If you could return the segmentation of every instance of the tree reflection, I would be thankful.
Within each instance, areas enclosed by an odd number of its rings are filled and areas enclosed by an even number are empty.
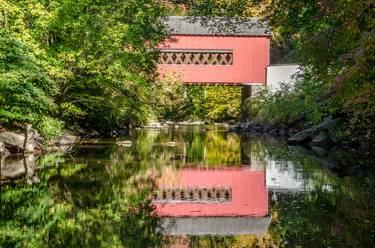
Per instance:
[[[70,163],[58,156],[54,158],[50,156],[40,161],[39,170],[40,183],[29,186],[24,179],[19,179],[13,184],[2,185],[1,191],[1,214],[0,241],[1,247],[149,247],[160,246],[160,236],[156,231],[158,220],[152,216],[152,209],[148,203],[148,196],[153,187],[152,181],[142,176],[138,176],[140,171],[133,167],[127,168],[115,165],[109,173],[105,168],[110,165],[81,163],[77,164]]]
[[[322,168],[321,159],[304,153],[297,149],[273,145],[267,147],[272,150],[269,155],[280,163],[292,163],[296,170],[300,171],[301,177],[305,183],[303,190],[294,192],[277,192],[275,197],[270,197],[270,210],[273,216],[273,220],[269,229],[276,246],[287,247],[373,247],[375,239],[375,212],[373,207],[375,203],[375,178],[374,173],[369,172],[365,175],[358,176],[351,174],[341,178],[329,170]],[[339,163],[343,158],[339,161],[329,161]]]
[[[115,140],[85,140],[70,154],[45,155],[36,162],[32,159],[0,160],[3,169],[1,191],[0,247],[151,247],[180,245],[180,247],[373,247],[375,238],[375,177],[373,171],[373,160],[360,158],[335,151],[335,157],[330,156],[329,160],[316,157],[300,149],[285,146],[282,142],[258,136],[238,136],[215,129],[207,131],[204,127],[185,128],[181,127],[177,129],[147,131],[141,130],[126,138],[132,141],[132,147],[118,145]],[[161,236],[158,232],[161,222],[156,216],[148,198],[155,193],[155,184],[162,175],[172,181],[172,174],[189,170],[198,170],[203,167],[205,172],[226,169],[233,171],[239,168],[251,171],[259,170],[264,172],[267,189],[263,186],[266,197],[268,189],[269,209],[272,220],[267,230],[256,235],[230,235],[224,230],[222,235],[201,235]],[[8,161],[17,164],[13,174],[6,168]],[[338,169],[330,165],[341,164],[339,176],[331,171]],[[217,178],[217,176],[205,176],[204,178]],[[11,181],[8,175],[15,175]],[[359,167],[368,169],[363,171]]]

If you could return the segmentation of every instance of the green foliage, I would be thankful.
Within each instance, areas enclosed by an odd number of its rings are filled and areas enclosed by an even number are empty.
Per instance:
[[[207,95],[206,93],[207,87],[198,85],[193,85],[191,86],[187,86],[186,89],[186,97],[185,116],[190,119],[193,120],[209,120],[209,118],[207,118],[207,110],[205,106],[207,99]]]
[[[173,120],[173,121],[180,120],[186,117],[186,105],[188,101],[187,90],[185,86],[179,81],[172,77],[166,77],[161,80],[156,81],[152,86],[151,89],[150,101],[153,108],[156,119]]]
[[[282,125],[287,126],[292,124],[303,118],[308,124],[316,124],[320,122],[327,113],[335,114],[335,109],[331,107],[330,100],[319,96],[325,91],[324,86],[314,81],[313,77],[308,77],[309,71],[306,70],[303,77],[298,78],[293,84],[282,84],[280,90],[272,94],[269,93],[265,90],[257,94],[255,97],[248,99],[245,105],[248,109],[247,113],[250,113],[250,118],[269,123],[272,125]]]
[[[240,91],[240,87],[216,86],[201,86],[197,85],[193,86],[187,86],[173,78],[165,78],[152,85],[152,90],[151,103],[157,119],[172,120],[176,121],[181,120],[198,120],[215,121],[219,122],[237,119],[239,115],[241,94]]]
[[[274,30],[276,39],[285,44],[290,44],[298,53],[299,60],[309,71],[304,82],[304,88],[313,88],[312,92],[305,91],[307,97],[315,98],[315,104],[319,106],[322,99],[326,104],[327,108],[326,112],[333,112],[338,115],[345,117],[346,123],[346,129],[350,135],[357,132],[370,138],[375,133],[374,122],[375,91],[373,87],[375,76],[373,67],[375,50],[374,43],[374,20],[375,16],[373,2],[364,0],[350,2],[342,0],[328,1],[307,1],[275,0],[270,3],[264,14]],[[319,90],[314,90],[316,86]]]
[[[17,126],[27,122],[35,124],[39,122],[40,118],[46,115],[51,114],[57,109],[52,99],[55,89],[53,83],[43,70],[37,63],[37,61],[26,45],[13,37],[3,30],[0,34],[0,121],[10,126]]]
[[[0,120],[10,127],[18,127],[27,122],[39,126],[47,136],[56,134],[61,126],[57,120],[52,124],[51,118],[60,119],[68,125],[77,125],[89,129],[96,129],[104,133],[117,127],[132,124],[144,123],[150,111],[148,97],[149,87],[154,78],[154,71],[157,55],[153,48],[166,37],[160,18],[164,13],[164,5],[158,0],[132,1],[98,1],[94,3],[86,1],[22,1],[0,0],[0,24],[1,30],[0,51]]]
[[[207,87],[205,93],[206,100],[203,106],[207,114],[208,120],[221,121],[225,121],[234,120],[238,119],[240,112],[241,91],[241,87],[235,86],[232,87],[228,86],[213,86],[211,87]]]
[[[52,118],[47,116],[43,116],[39,121],[36,126],[42,136],[47,140],[49,140],[61,134],[64,127],[64,123],[61,121],[57,119]]]
[[[178,2],[185,4],[185,8],[188,9],[188,14],[192,15],[201,16],[224,16],[233,17],[254,16],[258,16],[267,5],[270,0],[183,0]]]

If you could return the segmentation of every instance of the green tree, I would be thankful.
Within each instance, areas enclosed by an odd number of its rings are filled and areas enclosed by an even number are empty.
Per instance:
[[[36,58],[30,51],[26,44],[25,44],[10,35],[2,30],[0,40],[0,121],[7,126],[13,126],[20,127],[23,123],[28,122],[40,127],[43,135],[48,136],[50,133],[46,130],[46,126],[52,126],[56,128],[57,133],[61,127],[60,121],[51,117],[56,115],[57,111],[57,107],[53,100],[57,90],[52,80],[40,66]],[[47,119],[46,116],[52,116]]]
[[[46,124],[51,125],[51,118],[58,118],[71,126],[98,130],[103,133],[120,126],[145,122],[150,109],[149,104],[150,85],[154,80],[155,63],[158,56],[154,48],[166,36],[162,22],[165,8],[161,0],[127,1],[43,1],[39,0],[25,1],[0,0],[1,52],[1,100],[4,104],[2,110],[2,121],[11,125],[27,122],[37,123],[43,115]],[[40,128],[40,130],[49,130],[49,128]],[[9,100],[5,95],[12,95]],[[57,127],[62,125],[52,123]]]

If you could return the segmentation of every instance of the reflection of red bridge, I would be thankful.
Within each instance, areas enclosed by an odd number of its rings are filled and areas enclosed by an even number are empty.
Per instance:
[[[245,168],[200,169],[189,168],[167,173],[159,180],[158,184],[160,189],[159,194],[154,202],[156,209],[156,214],[163,217],[247,217],[251,216],[255,217],[266,216],[268,213],[268,196],[265,179],[265,172],[261,170],[256,171]]]

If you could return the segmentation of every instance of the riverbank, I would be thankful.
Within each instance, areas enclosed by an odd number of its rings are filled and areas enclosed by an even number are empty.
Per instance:
[[[251,121],[236,123],[211,123],[207,121],[186,121],[174,122],[170,121],[156,122],[151,122],[145,125],[139,127],[121,128],[105,133],[100,133],[96,131],[70,131],[58,136],[51,140],[47,141],[39,134],[37,130],[30,127],[29,131],[10,131],[3,129],[0,132],[0,154],[6,156],[10,154],[29,153],[36,155],[52,152],[63,152],[70,149],[80,138],[120,138],[127,135],[136,129],[177,129],[183,126],[205,126],[205,130],[209,130],[213,128],[221,128],[229,132],[242,133],[254,133],[266,136],[272,136],[281,139],[289,145],[304,147],[314,151],[319,156],[325,156],[332,147],[338,147],[345,150],[355,151],[364,154],[370,154],[374,149],[373,144],[363,140],[359,137],[350,137],[340,136],[338,130],[341,124],[341,119],[328,116],[320,123],[313,126],[309,126],[303,122],[297,122],[291,125],[278,125],[272,126],[261,122]],[[25,134],[26,132],[29,140],[25,143]]]
[[[278,125],[272,126],[262,122],[252,121],[241,122],[229,129],[229,132],[244,133],[257,133],[262,135],[279,137],[279,138],[284,140],[288,145],[299,146],[312,150],[319,156],[326,156],[330,150],[334,147],[364,155],[370,155],[375,149],[374,142],[359,135],[357,136],[353,135],[347,136],[342,133],[339,126],[343,124],[341,118],[334,118],[331,116],[327,116],[322,122],[316,125],[309,125],[302,121],[294,123],[290,125]]]

